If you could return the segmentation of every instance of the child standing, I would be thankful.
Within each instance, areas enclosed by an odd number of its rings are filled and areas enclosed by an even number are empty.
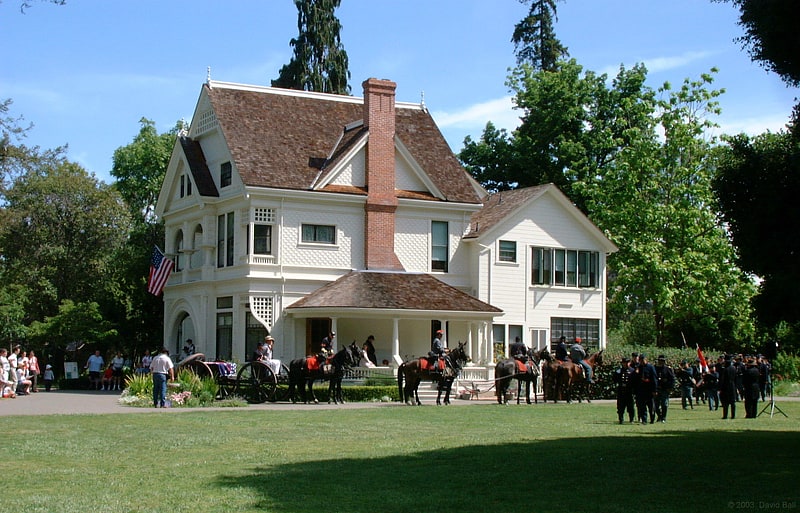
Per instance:
[[[47,392],[51,391],[52,382],[54,381],[54,374],[52,369],[52,365],[47,364],[43,376],[43,380],[45,385],[45,389]]]

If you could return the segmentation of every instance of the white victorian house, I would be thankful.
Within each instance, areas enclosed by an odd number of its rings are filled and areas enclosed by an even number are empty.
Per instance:
[[[175,353],[191,337],[198,351],[212,357],[244,361],[268,332],[276,339],[275,355],[284,361],[317,351],[322,338],[332,330],[339,346],[374,335],[377,358],[391,363],[427,353],[434,330],[442,328],[449,346],[463,340],[476,365],[491,365],[496,349],[518,336],[530,346],[543,347],[562,336],[580,336],[592,346],[605,346],[605,256],[617,249],[552,185],[488,195],[461,167],[423,104],[396,103],[394,82],[368,78],[362,98],[209,81],[203,85],[188,132],[177,139],[156,208],[166,227],[165,253],[177,263],[164,291],[164,343]]]

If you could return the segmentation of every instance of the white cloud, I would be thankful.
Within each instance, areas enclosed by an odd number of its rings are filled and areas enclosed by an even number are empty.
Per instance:
[[[490,120],[496,127],[512,130],[519,125],[519,113],[513,109],[512,95],[467,106],[459,110],[451,112],[441,111],[431,112],[440,128],[472,129],[477,128],[481,130]]]
[[[643,63],[646,67],[649,73],[656,73],[684,67],[697,61],[706,59],[716,54],[715,52],[703,51],[691,51],[675,56],[655,57],[651,58],[639,59],[633,62],[625,63],[625,67],[629,69],[634,65],[638,63]],[[619,71],[619,64],[613,66],[609,65],[600,71],[601,74],[607,74],[609,78],[615,77]]]

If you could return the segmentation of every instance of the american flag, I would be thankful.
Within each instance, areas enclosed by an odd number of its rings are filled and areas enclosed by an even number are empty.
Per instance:
[[[154,246],[152,255],[147,287],[147,291],[152,294],[157,296],[161,294],[166,283],[173,269],[174,265],[173,261],[165,257],[158,247]]]

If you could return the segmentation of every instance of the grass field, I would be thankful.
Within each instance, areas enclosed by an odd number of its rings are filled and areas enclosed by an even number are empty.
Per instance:
[[[0,468],[4,477],[0,508],[4,512],[275,512],[559,512],[690,512],[796,510],[800,496],[800,402],[778,403],[788,417],[763,415],[755,420],[724,421],[706,409],[684,411],[672,404],[668,424],[618,426],[613,404],[591,404],[520,406],[381,407],[368,409],[279,411],[236,409],[228,411],[170,411],[98,416],[0,417],[0,428],[7,435]]]

